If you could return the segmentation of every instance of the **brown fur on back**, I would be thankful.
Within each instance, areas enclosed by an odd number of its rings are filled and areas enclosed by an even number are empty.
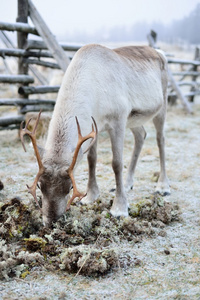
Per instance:
[[[136,61],[142,61],[140,60],[147,61],[153,61],[151,60],[159,61],[162,70],[164,67],[165,62],[163,57],[154,49],[148,46],[124,46],[126,47],[122,47],[114,49],[113,50],[114,52],[118,54],[118,55],[127,59],[133,59]]]

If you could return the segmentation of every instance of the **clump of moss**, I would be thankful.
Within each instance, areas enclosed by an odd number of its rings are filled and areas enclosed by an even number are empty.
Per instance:
[[[130,205],[129,217],[114,218],[110,213],[111,200],[107,202],[104,198],[90,205],[85,206],[79,205],[72,205],[69,211],[53,224],[52,228],[43,228],[40,212],[34,206],[26,207],[19,198],[15,198],[6,203],[0,203],[0,234],[3,239],[0,244],[0,278],[8,279],[14,276],[26,276],[33,266],[37,266],[42,265],[48,269],[55,270],[61,269],[72,272],[78,272],[88,275],[95,275],[104,274],[119,265],[122,266],[130,264],[131,260],[122,254],[118,255],[114,249],[110,248],[113,242],[117,243],[125,240],[138,242],[142,237],[142,235],[150,235],[155,232],[160,232],[160,228],[164,228],[170,221],[178,220],[179,216],[178,206],[165,201],[162,197],[155,195]]]
[[[39,237],[35,236],[30,236],[32,237],[26,238],[24,239],[27,250],[31,251],[35,252],[33,251],[43,250],[45,247],[47,243],[45,240]]]
[[[154,233],[154,230],[150,222],[149,222],[145,220],[139,220],[136,218],[134,219],[129,216],[120,221],[120,230],[123,234],[124,238],[128,240],[129,241],[133,241],[138,242],[138,236],[142,235],[143,234],[150,235]]]
[[[27,237],[31,234],[36,232],[39,228],[40,223],[39,218],[38,218],[32,214],[32,213],[25,204],[23,204],[19,198],[13,198],[12,200],[0,206],[0,223],[1,221],[0,229],[0,233],[3,239],[9,240],[16,241],[25,237]]]
[[[72,248],[68,248],[61,256],[61,262],[60,269],[65,270],[72,272],[78,272],[82,274],[92,276],[90,275],[95,275],[104,274],[114,268],[118,266],[118,255],[114,249],[108,249],[102,250],[92,249],[91,247],[81,246]]]
[[[155,194],[146,199],[143,199],[136,203],[130,205],[130,209],[129,213],[131,217],[139,217],[143,219],[145,219],[149,221],[156,220],[160,221],[166,224],[179,219],[179,214],[180,214],[178,205],[177,204],[173,204],[164,200],[160,195]]]
[[[146,219],[150,221],[155,220],[155,219],[164,223],[165,224],[169,224],[170,222],[179,220],[180,210],[179,212],[179,207],[176,203],[174,204],[164,200],[164,198],[159,195],[155,194],[157,195],[154,195],[149,199],[151,203],[148,207],[148,204],[147,206],[143,205],[140,212],[140,217]]]
[[[54,228],[52,232],[52,236],[54,240],[61,240],[68,246],[73,245],[86,244],[95,242],[95,241],[100,234],[102,240],[103,238],[106,244],[107,245],[113,241],[118,242],[123,239],[132,240],[137,239],[137,235],[145,234],[150,235],[155,232],[154,227],[160,227],[162,223],[164,225],[174,220],[178,220],[179,216],[179,209],[177,205],[174,205],[164,200],[161,196],[153,195],[146,199],[143,199],[130,205],[129,213],[129,217],[126,218],[122,217],[119,219],[113,217],[109,212],[110,203],[106,204],[102,201],[86,206],[72,206],[69,212],[63,216],[54,224]]]
[[[39,253],[29,254],[28,252],[22,251],[17,252],[13,245],[7,244],[5,240],[0,240],[0,280],[4,279],[8,280],[13,277],[19,277],[25,272],[32,266],[39,263],[43,263],[43,258]]]

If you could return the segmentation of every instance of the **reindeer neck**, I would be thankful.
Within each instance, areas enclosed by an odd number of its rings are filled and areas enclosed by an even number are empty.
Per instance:
[[[55,109],[50,123],[49,130],[45,147],[44,161],[48,161],[57,162],[57,161],[61,162],[65,162],[70,165],[72,160],[73,154],[77,144],[78,138],[78,132],[76,123],[75,116],[77,116],[79,121],[82,133],[84,135],[88,134],[91,130],[92,119],[88,118],[83,118],[83,116],[76,111],[72,112],[67,112],[63,109],[58,111],[59,106],[57,109]],[[83,148],[84,148],[88,145],[87,141]],[[84,151],[80,151],[81,154]]]

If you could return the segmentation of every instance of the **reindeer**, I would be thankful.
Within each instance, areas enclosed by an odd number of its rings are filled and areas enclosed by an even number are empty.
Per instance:
[[[126,193],[133,187],[133,177],[138,159],[146,136],[145,130],[143,126],[147,121],[152,119],[156,129],[160,160],[160,173],[155,192],[165,195],[169,194],[170,190],[165,168],[164,131],[164,124],[166,115],[167,97],[167,63],[163,54],[147,46],[133,46],[123,47],[112,50],[100,45],[93,44],[84,46],[76,53],[65,74],[60,88],[48,132],[45,148],[42,155],[37,147],[35,134],[40,115],[39,113],[33,132],[28,131],[27,126],[21,130],[21,139],[23,144],[23,137],[26,133],[31,137],[39,167],[39,171],[32,186],[28,188],[37,203],[36,188],[39,181],[42,194],[42,210],[44,226],[49,226],[61,216],[76,197],[80,198],[82,204],[93,203],[99,196],[99,190],[96,179],[95,173],[97,158],[97,142],[98,132],[107,131],[110,137],[113,155],[112,163],[116,184],[116,194],[110,211],[113,216],[128,216],[128,206]],[[87,150],[87,155],[89,170],[89,175],[86,195],[79,192],[76,185],[73,173],[76,166]],[[135,143],[125,183],[123,183],[123,146],[126,127],[130,128],[134,136]],[[73,185],[73,196],[69,201],[69,192]],[[92,132],[88,134],[92,124]],[[92,138],[92,143],[88,140]]]

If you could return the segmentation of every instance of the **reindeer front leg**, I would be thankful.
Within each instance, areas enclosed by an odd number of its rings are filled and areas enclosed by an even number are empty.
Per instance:
[[[121,120],[115,124],[115,128],[110,129],[109,132],[110,137],[111,141],[113,155],[112,164],[113,170],[115,174],[116,186],[116,193],[114,201],[110,211],[113,216],[128,216],[128,205],[124,186],[123,181],[123,146],[124,142],[125,126]]]
[[[96,180],[96,171],[97,153],[97,139],[96,141],[92,147],[89,150],[87,157],[88,161],[89,173],[88,183],[87,190],[87,195],[82,199],[81,203],[84,204],[88,204],[93,202],[98,199],[99,195],[99,189]]]

